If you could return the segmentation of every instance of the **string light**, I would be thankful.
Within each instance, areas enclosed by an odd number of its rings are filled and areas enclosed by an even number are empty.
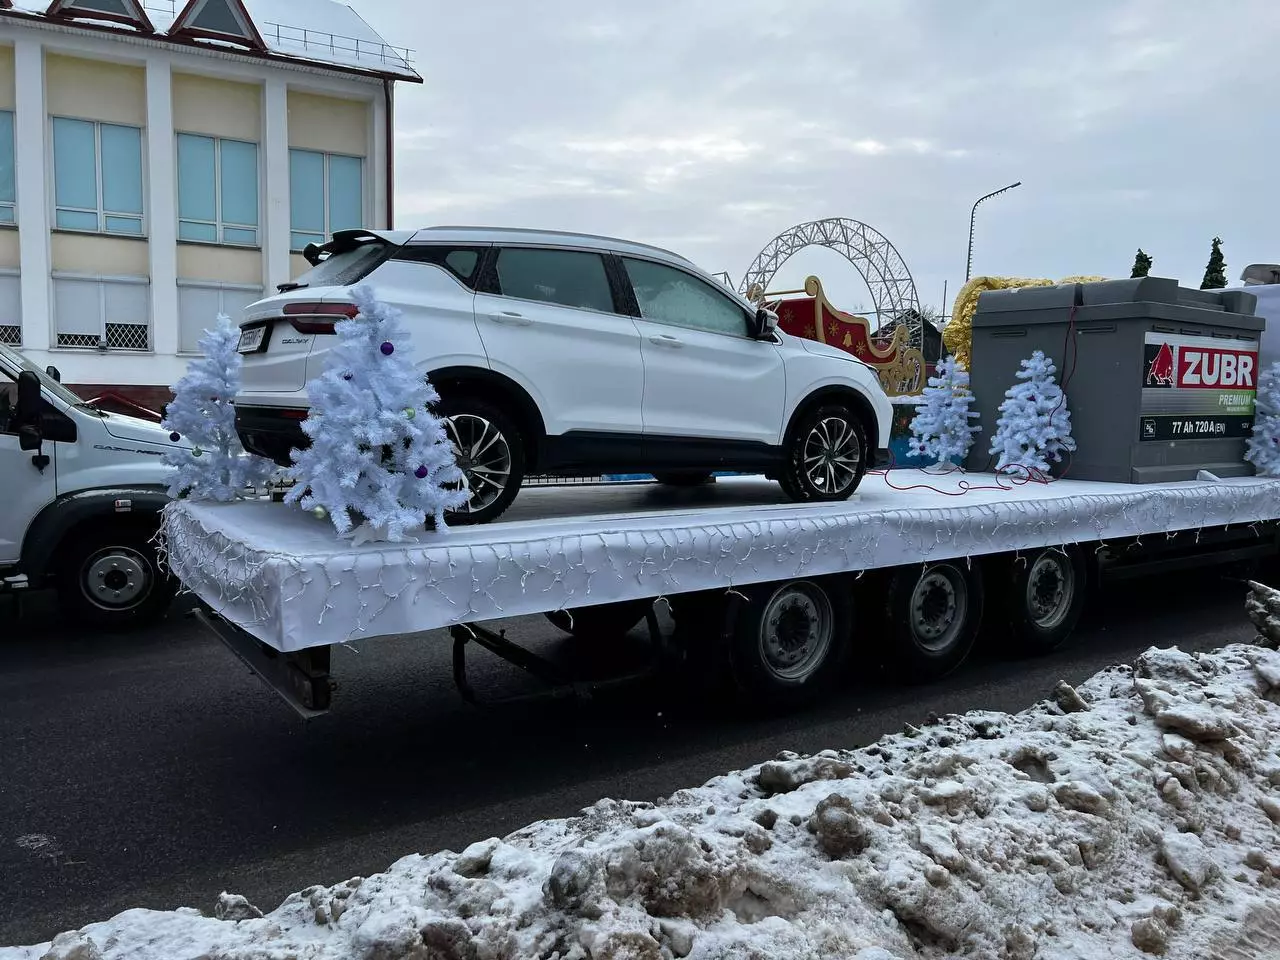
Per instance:
[[[311,518],[263,500],[231,505],[175,502],[166,507],[158,543],[163,558],[184,585],[230,621],[277,649],[288,650],[373,636],[417,632],[465,622],[568,609],[621,600],[727,588],[736,592],[753,583],[987,555],[1089,542],[1100,552],[1116,540],[1189,532],[1280,519],[1280,480],[1252,478],[1162,487],[1115,485],[1099,493],[1076,493],[1083,484],[1028,485],[1003,495],[974,493],[964,501],[918,496],[890,509],[844,504],[779,505],[743,520],[712,508],[700,517],[651,515],[582,520],[582,530],[560,521],[540,533],[535,525],[493,531],[494,542],[486,542],[484,527],[399,545],[367,544],[357,548],[336,539],[328,549],[317,549]],[[235,529],[269,531],[261,538],[237,539]],[[305,534],[307,547],[288,547],[293,530]]]

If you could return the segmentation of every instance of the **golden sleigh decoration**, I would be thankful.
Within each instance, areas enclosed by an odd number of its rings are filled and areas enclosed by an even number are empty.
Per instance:
[[[904,324],[898,324],[887,343],[874,337],[870,320],[835,309],[825,295],[821,283],[816,276],[808,276],[802,289],[765,293],[757,287],[747,294],[756,302],[762,301],[778,315],[780,328],[790,335],[813,340],[844,350],[874,369],[886,394],[896,396],[919,394],[923,388],[926,375],[926,364],[921,350],[907,346],[908,330]],[[797,293],[805,294],[804,298],[782,299]]]

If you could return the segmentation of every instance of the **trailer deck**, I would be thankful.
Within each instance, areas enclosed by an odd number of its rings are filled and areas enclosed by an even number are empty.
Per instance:
[[[897,470],[868,476],[852,501],[830,504],[788,504],[775,484],[760,478],[727,478],[691,491],[628,483],[525,490],[504,522],[423,534],[417,543],[355,545],[336,538],[331,525],[293,507],[262,501],[221,504],[177,502],[167,507],[161,531],[171,569],[220,619],[278,652],[289,653],[381,636],[402,635],[502,618],[804,577],[1133,537],[1152,537],[1280,519],[1280,480],[1254,478],[1134,485],[1069,480],[1016,483],[1005,477]]]

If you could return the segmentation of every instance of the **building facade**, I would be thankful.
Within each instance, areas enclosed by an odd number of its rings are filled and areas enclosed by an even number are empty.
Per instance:
[[[393,195],[392,131],[395,82],[420,82],[408,51],[389,46],[350,7],[328,0],[0,0],[0,341],[19,347],[35,364],[57,366],[64,382],[86,397],[111,390],[158,410],[220,312],[231,315],[306,269],[299,250],[338,229],[391,227]]]

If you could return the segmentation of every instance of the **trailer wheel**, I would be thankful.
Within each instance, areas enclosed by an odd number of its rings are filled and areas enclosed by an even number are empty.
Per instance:
[[[1004,585],[1004,611],[1009,629],[1007,644],[1009,652],[1026,655],[1043,655],[1058,649],[1075,630],[1085,606],[1088,580],[1085,556],[1077,545],[1049,547],[1011,559]]]
[[[653,601],[640,600],[613,603],[575,609],[553,611],[545,614],[547,620],[558,628],[576,638],[615,638],[629,633],[646,614]]]
[[[59,599],[65,615],[75,623],[111,630],[146,625],[162,616],[176,592],[177,583],[161,566],[147,531],[119,525],[103,529],[91,530],[74,537],[61,548],[57,585]]]
[[[751,701],[777,707],[795,706],[822,696],[839,675],[850,648],[852,625],[852,596],[840,577],[761,584],[745,588],[730,628],[728,655],[731,676],[738,691]]]
[[[907,682],[925,682],[940,678],[954,671],[966,660],[974,645],[981,622],[984,602],[983,580],[978,566],[955,560],[898,569],[891,575],[887,592],[886,614],[898,661]]]

